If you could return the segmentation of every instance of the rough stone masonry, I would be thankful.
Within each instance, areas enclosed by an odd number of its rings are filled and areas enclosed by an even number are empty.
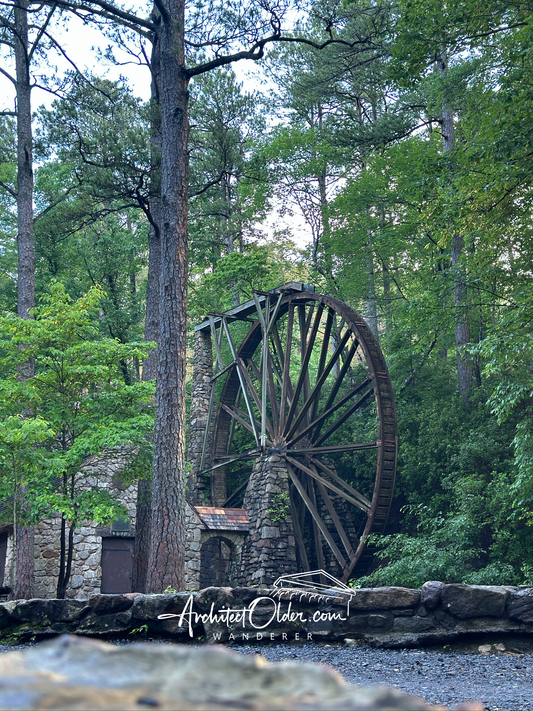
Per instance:
[[[282,594],[272,588],[258,587],[222,588],[210,587],[195,593],[152,595],[95,595],[86,600],[44,600],[12,601],[0,604],[0,640],[14,642],[66,633],[105,637],[129,636],[133,632],[139,636],[170,638],[177,641],[239,642],[292,641],[339,641],[362,642],[378,647],[402,648],[447,643],[474,636],[481,641],[494,635],[511,634],[533,640],[533,587],[489,586],[471,586],[430,581],[419,590],[396,587],[356,590],[354,596],[340,590],[332,590],[326,595],[302,594],[301,590],[286,589]]]

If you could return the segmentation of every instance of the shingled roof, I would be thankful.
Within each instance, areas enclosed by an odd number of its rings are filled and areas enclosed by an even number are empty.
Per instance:
[[[249,518],[246,510],[237,508],[223,508],[203,506],[195,506],[194,508],[207,528],[211,530],[219,530],[249,532]]]

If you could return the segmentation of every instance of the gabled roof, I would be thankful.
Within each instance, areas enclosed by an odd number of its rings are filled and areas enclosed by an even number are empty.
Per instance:
[[[245,509],[233,508],[223,508],[203,506],[195,506],[194,508],[207,528],[211,530],[219,530],[248,532],[250,524],[248,514]]]

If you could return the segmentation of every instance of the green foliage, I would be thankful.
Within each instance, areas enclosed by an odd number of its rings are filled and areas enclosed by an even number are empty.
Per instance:
[[[288,518],[290,510],[290,498],[288,492],[282,492],[272,497],[271,504],[266,513],[270,518],[273,523],[284,521]]]
[[[0,384],[0,467],[5,492],[25,489],[24,518],[34,521],[57,514],[74,530],[83,520],[106,524],[126,514],[124,507],[110,496],[107,490],[89,480],[89,474],[83,470],[83,463],[91,456],[112,456],[117,447],[127,446],[126,456],[133,459],[147,447],[145,435],[154,427],[151,410],[153,384],[140,382],[127,385],[122,376],[122,361],[145,357],[149,344],[124,344],[110,338],[98,339],[98,315],[103,293],[97,286],[74,302],[60,282],[53,282],[38,308],[34,309],[34,319],[25,320],[9,315],[0,319],[0,368],[3,374]],[[71,571],[60,560],[60,597]],[[29,379],[19,377],[29,359],[35,363],[35,376]],[[19,412],[32,413],[32,417],[22,417]]]
[[[140,635],[138,634],[146,635],[148,631],[148,624],[146,623],[137,628],[134,628],[127,634],[132,635]]]

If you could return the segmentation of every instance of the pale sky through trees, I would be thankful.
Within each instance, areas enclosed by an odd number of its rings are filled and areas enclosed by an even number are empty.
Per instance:
[[[116,81],[123,77],[133,93],[144,101],[150,99],[150,75],[148,67],[118,47],[101,31],[76,17],[64,15],[65,21],[61,27],[50,26],[50,33],[61,46],[66,56],[55,50],[48,51],[45,63],[37,57],[32,66],[32,77],[46,76],[50,82],[50,91],[40,88],[38,81],[32,92],[32,110],[34,114],[40,106],[50,107],[56,96],[52,91],[56,88],[65,72],[74,70],[74,66],[83,74],[100,76]],[[309,229],[296,207],[294,215],[290,213],[279,216],[275,198],[273,209],[262,226],[258,226],[268,239],[277,231],[288,229],[297,246],[301,249],[310,242]],[[274,82],[261,70],[261,64],[249,59],[232,64],[232,69],[246,92],[253,94],[260,92],[272,95],[276,88]],[[4,76],[0,75],[0,110],[14,111],[15,106],[15,90],[13,84]],[[1,65],[11,74],[15,74],[14,59],[3,50],[0,54]],[[129,5],[133,11],[142,14],[142,9],[147,4],[138,0],[133,0]],[[102,56],[110,45],[118,64],[114,64]],[[145,41],[147,54],[149,55],[149,43]],[[279,123],[274,115],[270,122]]]

